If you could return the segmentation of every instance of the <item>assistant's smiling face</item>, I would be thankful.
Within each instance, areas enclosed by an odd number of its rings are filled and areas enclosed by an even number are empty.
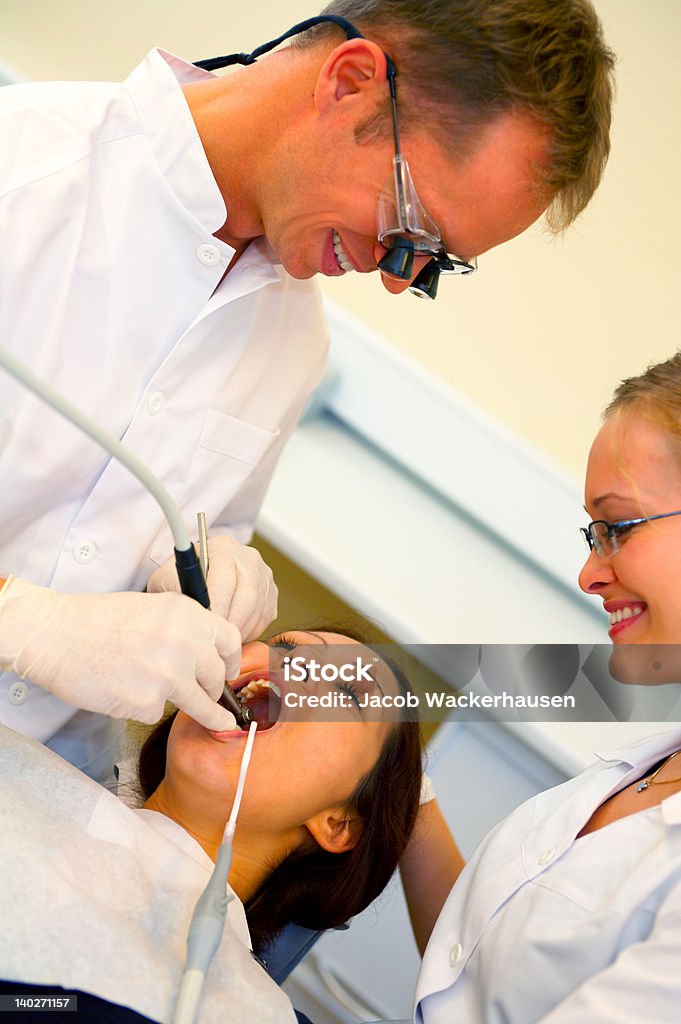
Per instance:
[[[646,522],[634,527],[618,540],[620,551],[609,558],[601,558],[595,550],[591,552],[579,576],[580,587],[587,593],[600,597],[611,619],[610,636],[614,644],[681,644],[681,516]],[[681,460],[669,434],[641,411],[619,410],[609,417],[595,439],[589,457],[585,490],[585,504],[589,518],[613,521],[654,515],[681,509]]]

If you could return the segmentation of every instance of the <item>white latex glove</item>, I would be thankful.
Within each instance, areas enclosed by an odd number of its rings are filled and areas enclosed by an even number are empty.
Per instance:
[[[216,536],[208,539],[208,551],[209,565],[207,577],[207,585],[212,611],[237,627],[244,643],[258,638],[276,617],[278,592],[271,570],[256,549],[246,546],[227,536]],[[147,586],[148,593],[180,590],[174,556],[152,574]]]
[[[183,595],[126,593],[79,595],[60,594],[10,576],[0,592],[0,669],[17,673],[73,706],[119,718],[131,718],[150,724],[159,720],[168,699],[202,725],[218,732],[235,728],[235,718],[215,702],[223,692],[225,679],[238,676],[242,643],[237,629]]]

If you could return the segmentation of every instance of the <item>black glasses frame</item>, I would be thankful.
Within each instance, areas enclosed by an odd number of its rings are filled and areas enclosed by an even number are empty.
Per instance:
[[[590,522],[587,527],[581,527],[580,531],[590,552],[594,550],[601,556],[600,541],[593,530],[595,526],[602,524],[606,529],[609,540],[613,548],[612,555],[619,552],[618,531],[623,530],[655,520],[681,515],[681,509],[672,512],[610,522],[606,520],[595,520]],[[611,557],[607,555],[603,557]]]

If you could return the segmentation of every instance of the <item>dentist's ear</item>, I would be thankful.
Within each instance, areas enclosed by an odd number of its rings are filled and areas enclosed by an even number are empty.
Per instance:
[[[339,805],[322,811],[305,822],[305,826],[318,845],[328,852],[335,853],[343,853],[352,850],[359,840],[363,827],[363,822],[361,818],[352,816],[347,807]]]
[[[315,107],[322,114],[326,113],[343,101],[349,99],[367,103],[374,112],[377,98],[385,99],[388,95],[386,83],[386,56],[379,45],[362,37],[344,41],[332,50],[325,60],[319,72],[313,95]]]

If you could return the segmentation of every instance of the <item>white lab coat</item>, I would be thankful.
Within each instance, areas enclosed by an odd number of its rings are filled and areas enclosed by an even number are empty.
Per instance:
[[[210,877],[214,865],[197,842],[176,823],[158,812],[132,809],[38,743],[0,726],[0,979],[82,990],[160,1021],[170,1021],[185,963],[187,933],[194,907]],[[198,1017],[203,1024],[296,1024],[290,1002],[250,953],[250,937],[242,904],[235,896],[229,904],[224,934],[207,975]]]
[[[276,461],[326,363],[327,337],[319,295],[313,282],[293,280],[275,261],[264,238],[254,242],[222,281],[234,250],[212,236],[228,216],[179,84],[212,76],[169,54],[153,50],[125,83],[29,83],[0,89],[0,343],[102,424],[151,468],[179,503],[189,529],[203,510],[213,533],[224,531],[247,541]],[[13,574],[69,593],[142,589],[152,571],[172,554],[172,541],[157,503],[121,465],[0,370],[0,575]],[[46,740],[73,715],[73,709],[35,687],[21,686],[7,673],[0,681],[0,721],[37,739]]]
[[[645,773],[648,767],[681,746],[681,729],[611,752],[599,753],[597,763],[575,779],[535,797],[516,810],[481,842],[447,900],[427,947],[417,985],[415,1019],[420,1024],[674,1024],[681,1020],[681,791],[665,800],[658,806],[624,818],[578,839],[574,838],[602,801]]]

